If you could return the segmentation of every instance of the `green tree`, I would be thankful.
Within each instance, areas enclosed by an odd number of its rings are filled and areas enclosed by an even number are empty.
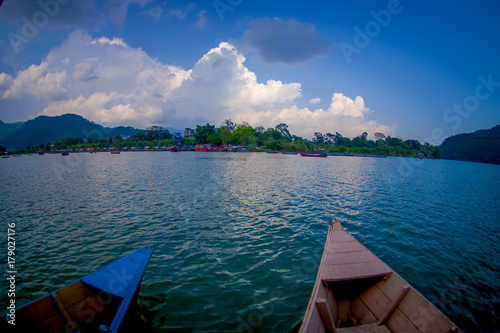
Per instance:
[[[386,137],[383,133],[377,132],[374,134],[377,144],[380,141],[384,141]]]
[[[233,136],[230,130],[226,128],[221,128],[219,132],[219,134],[221,138],[223,143],[227,143],[231,142],[232,136]]]
[[[168,130],[158,126],[152,126],[145,129],[147,130],[140,131],[134,134],[131,138],[131,139],[136,140],[149,141],[158,140],[171,139],[172,137]]]
[[[263,133],[265,132],[265,128],[262,126],[257,126],[255,129],[255,131],[259,133]]]
[[[233,132],[233,135],[237,142],[238,143],[245,146],[249,145],[252,141],[256,141],[255,138],[255,130],[250,126],[243,125],[239,125]]]
[[[90,135],[88,135],[86,141],[88,144],[92,144],[97,142],[97,140],[94,136]]]
[[[404,144],[405,148],[409,149],[418,150],[420,149],[422,145],[421,144],[419,140],[407,140],[403,142],[405,143]]]
[[[215,134],[215,125],[210,125],[208,122],[207,124],[203,126],[197,125],[197,126],[194,133],[194,138],[196,143],[199,144],[204,144],[209,143],[209,137],[211,134]]]
[[[344,137],[339,133],[337,131],[336,133],[333,137],[333,143],[337,146],[341,146],[350,147],[352,143],[350,138]]]
[[[230,131],[231,132],[233,132],[237,127],[236,123],[232,122],[231,119],[226,119],[221,125],[220,129],[226,129]]]
[[[393,138],[390,136],[388,136],[385,141],[389,146],[396,147],[400,147],[400,148],[404,147],[404,143],[402,139],[398,138]]]
[[[221,145],[223,142],[221,136],[216,133],[218,132],[213,132],[215,133],[211,133],[208,138],[208,142],[217,145]]]
[[[323,134],[319,132],[315,132],[314,135],[313,143],[314,142],[316,144],[323,144],[325,141]]]
[[[183,138],[185,137],[181,138],[181,145],[184,146],[190,146],[195,144],[195,139],[189,138]]]
[[[275,129],[280,132],[282,136],[289,138],[291,138],[292,137],[288,129],[288,125],[281,123],[276,126]]]

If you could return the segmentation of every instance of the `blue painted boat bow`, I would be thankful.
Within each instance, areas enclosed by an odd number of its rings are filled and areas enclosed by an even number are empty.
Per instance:
[[[121,326],[127,313],[131,303],[137,293],[147,265],[152,254],[152,249],[148,246],[140,249],[100,269],[84,277],[82,282],[116,296],[122,298],[123,300],[109,328],[107,327],[101,327],[101,331],[106,332],[119,332]]]

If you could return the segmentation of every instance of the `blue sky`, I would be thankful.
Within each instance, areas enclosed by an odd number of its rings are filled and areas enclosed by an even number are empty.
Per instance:
[[[492,127],[500,123],[500,2],[496,1],[425,1],[421,0],[381,1],[278,1],[221,0],[199,1],[110,0],[102,1],[78,0],[5,0],[0,9],[0,120],[7,122],[24,121],[39,115],[56,115],[71,112],[105,125],[129,125],[142,128],[152,125],[178,128],[191,127],[209,122],[218,126],[225,118],[240,123],[245,121],[254,126],[273,127],[280,123],[288,123],[291,133],[308,138],[316,131],[354,137],[366,131],[372,136],[376,132],[438,144],[448,136]]]

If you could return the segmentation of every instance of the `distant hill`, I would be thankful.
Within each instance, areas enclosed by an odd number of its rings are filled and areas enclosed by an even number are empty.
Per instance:
[[[141,130],[130,127],[123,127],[123,126],[111,128],[96,124],[78,115],[72,114],[63,114],[65,115],[51,117],[47,116],[40,116],[28,121],[8,124],[4,123],[0,121],[0,145],[7,147],[9,149],[23,148],[27,146],[35,146],[49,142],[54,143],[68,137],[85,139],[90,135],[100,139],[117,135],[132,135]]]
[[[0,138],[8,136],[14,132],[21,126],[25,123],[22,122],[10,123],[5,123],[1,121],[0,122]]]
[[[444,140],[440,147],[442,154],[442,158],[447,159],[469,161],[496,164],[500,164],[500,125],[486,130],[479,130],[472,133],[455,135]]]

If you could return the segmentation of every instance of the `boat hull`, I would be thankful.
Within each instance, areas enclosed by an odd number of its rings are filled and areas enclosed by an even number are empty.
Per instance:
[[[322,259],[310,301],[299,332],[386,332],[461,332],[455,325],[434,306],[388,266],[343,229],[340,223],[334,219],[330,227]]]
[[[301,153],[299,154],[303,157],[320,157],[324,158],[328,156],[329,155],[321,154],[309,154]]]
[[[0,332],[119,332],[129,308],[138,291],[146,267],[153,250],[149,247],[144,247],[88,275],[81,279],[44,297],[26,305],[16,310],[14,318],[8,315],[4,315],[0,323]],[[11,324],[14,319],[15,326]]]

